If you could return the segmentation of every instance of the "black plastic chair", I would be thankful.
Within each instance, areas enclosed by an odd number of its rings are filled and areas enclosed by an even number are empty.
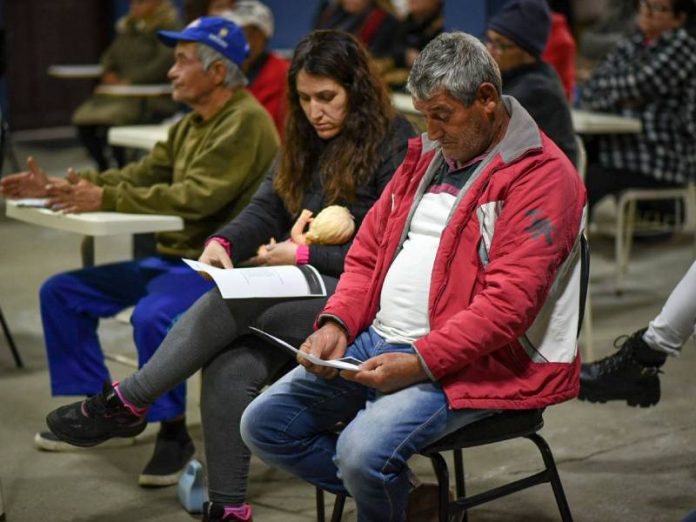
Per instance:
[[[510,410],[485,419],[463,428],[443,438],[421,452],[425,456],[430,458],[436,473],[439,489],[439,522],[448,522],[452,520],[467,520],[467,510],[473,507],[543,483],[551,484],[561,518],[565,522],[573,521],[551,450],[544,439],[538,432],[543,426],[542,410]],[[466,494],[462,449],[514,439],[521,437],[527,438],[535,444],[540,452],[544,463],[544,469],[528,476],[472,496]],[[449,470],[442,453],[449,450],[453,451],[455,478],[456,498],[449,502]]]
[[[533,410],[508,410],[468,425],[448,435],[421,451],[421,455],[430,458],[437,478],[439,499],[439,522],[449,522],[456,520],[466,521],[468,509],[497,499],[533,486],[547,482],[551,484],[561,518],[565,522],[573,521],[552,453],[547,443],[538,433],[544,423],[541,408]],[[462,449],[515,439],[523,436],[532,441],[541,453],[544,465],[543,470],[528,476],[471,496],[466,496],[466,489]],[[450,501],[450,483],[448,466],[442,454],[447,451],[453,452],[456,497]],[[331,522],[340,522],[346,496],[338,494],[334,504]],[[324,493],[320,488],[316,488],[317,518],[319,522],[325,522],[324,503]]]

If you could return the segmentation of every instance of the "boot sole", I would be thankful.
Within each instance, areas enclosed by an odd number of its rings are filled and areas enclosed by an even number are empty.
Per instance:
[[[41,437],[41,433],[36,433],[34,437],[34,445],[37,450],[48,452],[60,452],[75,451],[79,447],[62,440],[51,440]],[[130,446],[136,444],[136,437],[126,437],[122,438],[110,439],[101,444],[100,448],[118,448]]]
[[[46,418],[46,422],[50,430],[61,440],[77,447],[93,447],[106,441],[113,438],[131,438],[136,436],[143,432],[147,426],[147,422],[131,428],[124,428],[115,433],[103,437],[88,440],[75,438],[69,434],[62,432],[59,425],[53,421],[50,415]]]
[[[621,397],[602,395],[589,393],[581,391],[578,397],[581,400],[596,403],[601,403],[603,404],[609,401],[624,400],[628,406],[647,408],[656,405],[660,399],[659,392],[656,397],[654,394],[646,394],[641,396]]]

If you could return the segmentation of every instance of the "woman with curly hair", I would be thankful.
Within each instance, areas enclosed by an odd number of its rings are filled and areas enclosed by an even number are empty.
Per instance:
[[[300,245],[289,239],[291,227],[304,208],[316,213],[331,203],[346,206],[354,217],[357,228],[402,161],[412,129],[404,119],[395,116],[385,88],[373,71],[363,46],[350,34],[334,31],[314,31],[297,45],[288,76],[288,114],[285,130],[286,141],[277,168],[273,168],[246,209],[209,239],[200,261],[230,269],[244,261],[256,265],[311,264],[319,271],[329,295],[333,294],[351,241],[338,245]],[[245,499],[250,455],[238,431],[242,412],[263,387],[295,365],[295,361],[282,350],[254,336],[248,326],[255,326],[298,346],[311,332],[314,319],[328,298],[294,300],[252,299],[224,301],[216,288],[202,297],[173,326],[168,336],[147,364],[120,383],[107,384],[102,394],[55,410],[48,417],[49,426],[60,439],[81,446],[92,446],[113,437],[133,436],[145,429],[147,407],[160,395],[203,368],[201,410],[208,469],[209,502],[205,506],[203,520],[251,520],[251,508]]]

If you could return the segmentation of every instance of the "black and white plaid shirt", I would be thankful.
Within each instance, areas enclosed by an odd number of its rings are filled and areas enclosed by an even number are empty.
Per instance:
[[[614,113],[641,119],[643,127],[641,134],[610,135],[601,137],[599,143],[600,162],[603,166],[636,172],[667,182],[683,183],[696,178],[696,42],[683,28],[663,33],[655,42],[647,43],[640,31],[621,42],[598,67],[582,91],[581,104],[587,109]]]

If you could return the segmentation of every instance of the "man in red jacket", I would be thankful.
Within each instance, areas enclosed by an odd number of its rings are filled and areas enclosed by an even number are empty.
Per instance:
[[[514,98],[502,96],[500,74],[494,59],[477,39],[464,33],[444,33],[429,43],[417,58],[407,84],[427,124],[427,134],[410,142],[407,156],[363,222],[346,259],[336,292],[319,316],[316,329],[300,350],[328,361],[348,356],[362,361],[357,371],[338,370],[299,358],[300,365],[255,400],[244,413],[241,429],[246,444],[262,459],[327,490],[352,495],[357,505],[359,521],[405,521],[409,486],[407,461],[413,454],[450,432],[501,410],[539,408],[575,397],[578,391],[577,337],[580,299],[579,248],[585,191],[573,165]],[[339,420],[347,426],[337,437],[331,429]]]
[[[289,61],[268,49],[268,43],[274,32],[274,20],[271,10],[258,0],[241,0],[236,2],[232,9],[223,12],[222,16],[229,19],[239,26],[243,28],[250,50],[249,56],[243,65],[243,69],[249,81],[247,88],[270,114],[276,126],[277,130],[282,139],[286,109],[286,90]]]

